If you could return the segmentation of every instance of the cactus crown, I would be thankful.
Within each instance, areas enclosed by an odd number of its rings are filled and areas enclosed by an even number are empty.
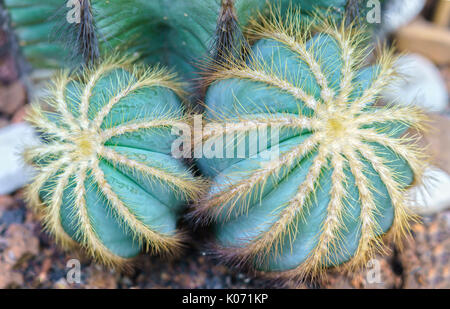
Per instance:
[[[29,203],[42,213],[45,225],[61,244],[66,247],[78,242],[94,257],[106,264],[121,265],[128,258],[137,254],[141,248],[150,249],[156,253],[174,253],[180,248],[181,234],[175,231],[176,215],[185,201],[197,197],[203,185],[179,162],[170,156],[171,143],[174,139],[170,132],[172,126],[187,122],[177,97],[183,94],[174,74],[162,68],[149,69],[129,65],[127,61],[116,58],[103,60],[101,65],[83,71],[83,75],[73,75],[63,72],[55,80],[46,101],[51,111],[45,111],[40,103],[32,105],[27,120],[42,133],[43,144],[29,149],[25,153],[25,159],[36,167],[37,173],[31,184],[27,187],[26,194]]]
[[[398,241],[407,234],[412,217],[405,206],[404,190],[414,181],[419,183],[424,165],[423,151],[415,144],[415,137],[404,134],[406,128],[423,129],[424,115],[414,107],[376,106],[381,91],[395,74],[392,65],[394,60],[393,51],[383,48],[375,65],[364,68],[370,51],[364,46],[365,35],[363,30],[334,23],[317,15],[314,24],[304,25],[294,9],[282,18],[280,12],[272,8],[269,17],[260,16],[251,21],[247,33],[255,42],[247,61],[230,60],[219,64],[209,76],[210,87],[206,97],[206,117],[211,127],[222,128],[225,124],[228,131],[214,130],[203,138],[210,141],[232,136],[236,145],[247,140],[250,133],[268,127],[280,130],[279,156],[274,159],[247,157],[243,159],[199,159],[199,165],[201,170],[215,181],[207,197],[192,212],[199,220],[214,221],[220,254],[232,262],[291,277],[320,276],[325,268],[344,264],[349,267],[360,267],[379,249],[383,249],[383,235],[389,232]],[[268,145],[261,153],[274,151],[274,145]],[[234,144],[227,138],[227,145]]]

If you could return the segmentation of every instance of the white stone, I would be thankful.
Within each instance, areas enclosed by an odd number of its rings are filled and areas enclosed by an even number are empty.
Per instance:
[[[425,6],[426,0],[391,0],[387,1],[383,11],[379,33],[380,36],[384,36],[391,33],[395,31],[399,28],[406,25],[414,19],[422,10]]]
[[[420,215],[429,215],[437,213],[450,207],[450,175],[437,167],[431,166],[424,172],[424,180],[422,185],[411,188],[407,193],[408,206],[416,213]]]
[[[39,143],[38,137],[32,127],[25,123],[17,123],[0,129],[0,195],[2,195],[11,193],[25,185],[29,180],[33,172],[32,168],[26,165],[23,160],[22,155],[23,150],[28,146],[34,145]]]
[[[422,56],[415,54],[409,54],[400,57],[394,65],[396,71],[400,76],[385,89],[382,94],[383,98],[386,102],[394,102],[403,105],[416,105],[428,112],[441,112],[445,110],[448,104],[448,95],[445,83],[439,71],[432,62]]]

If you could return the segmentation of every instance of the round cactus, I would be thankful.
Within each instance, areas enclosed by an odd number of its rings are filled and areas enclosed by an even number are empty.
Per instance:
[[[320,275],[325,268],[340,265],[359,268],[379,249],[384,249],[383,238],[387,233],[398,241],[408,233],[409,221],[412,217],[405,206],[404,192],[414,181],[419,183],[424,165],[423,152],[416,144],[415,137],[405,132],[408,127],[419,129],[423,127],[424,116],[416,108],[377,104],[381,90],[394,76],[392,51],[384,49],[375,64],[369,66],[367,59],[370,53],[364,32],[323,20],[318,25],[300,26],[299,15],[294,12],[285,19],[276,14],[251,21],[248,32],[254,43],[247,61],[234,60],[222,63],[209,76],[211,84],[207,92],[205,118],[208,130],[203,130],[203,155],[198,161],[199,169],[214,181],[205,199],[195,207],[191,214],[199,222],[214,223],[218,254],[230,262],[282,276],[300,277]],[[214,154],[209,156],[206,150],[213,150]]]
[[[36,176],[26,190],[26,198],[43,216],[44,225],[64,247],[79,243],[87,250],[90,255],[107,264],[122,265],[127,259],[136,256],[143,248],[158,253],[176,253],[180,246],[181,234],[177,232],[176,224],[179,213],[186,201],[197,196],[201,188],[201,183],[182,163],[171,155],[172,142],[177,138],[171,132],[173,126],[186,124],[179,96],[183,93],[173,74],[164,69],[147,69],[128,65],[125,61],[111,59],[92,69],[85,69],[83,75],[71,75],[65,72],[56,78],[44,102],[48,108],[40,104],[32,105],[27,120],[41,133],[42,144],[26,149],[25,160],[36,167]]]

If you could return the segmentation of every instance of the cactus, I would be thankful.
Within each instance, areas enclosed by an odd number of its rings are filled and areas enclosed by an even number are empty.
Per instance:
[[[141,60],[152,65],[158,63],[173,67],[186,78],[193,78],[198,70],[193,64],[197,59],[207,56],[221,11],[221,4],[234,3],[237,18],[244,27],[252,14],[265,6],[266,0],[161,0],[157,1],[121,0],[108,1],[100,0],[80,0],[82,10],[86,6],[86,15],[92,14],[92,22],[102,51],[119,48],[131,54],[139,54]],[[73,52],[64,45],[70,45],[80,37],[78,30],[71,29],[77,24],[69,24],[65,17],[75,17],[76,1],[48,0],[37,1],[31,0],[3,0],[10,13],[12,22],[21,43],[26,58],[36,67],[67,67],[67,57]],[[301,4],[308,13],[316,4],[325,9],[332,6],[334,12],[343,12],[346,0],[323,1],[325,0],[293,0],[292,4]],[[286,5],[292,0],[272,0],[268,2],[280,2]],[[66,38],[66,44],[58,38]]]
[[[285,18],[275,8],[269,17],[260,16],[251,20],[247,33],[254,43],[245,62],[234,59],[219,64],[208,76],[209,87],[205,99],[205,120],[208,130],[203,130],[203,151],[209,147],[221,155],[231,154],[235,157],[201,157],[198,161],[199,169],[214,181],[204,199],[194,207],[190,215],[197,223],[214,223],[216,253],[230,263],[271,274],[278,277],[300,278],[321,276],[328,267],[342,266],[341,270],[359,268],[379,250],[384,251],[386,238],[399,242],[409,233],[409,222],[413,217],[405,206],[404,192],[411,184],[420,182],[425,162],[424,152],[416,143],[416,136],[405,132],[407,128],[424,129],[425,116],[416,108],[377,104],[381,90],[396,76],[392,66],[395,59],[392,50],[383,47],[374,65],[367,65],[370,52],[363,29],[317,16],[314,25],[304,26],[299,20],[300,16],[294,9]],[[268,130],[267,136],[276,136],[278,130],[278,140],[262,141],[261,130]],[[245,151],[240,158],[237,154],[241,145]],[[257,153],[250,150],[255,144],[258,148]]]
[[[26,119],[41,133],[42,143],[25,151],[25,160],[36,167],[36,175],[26,190],[26,199],[42,216],[44,225],[62,246],[70,248],[79,243],[91,256],[108,265],[121,266],[143,249],[162,254],[176,254],[182,244],[182,232],[177,232],[176,222],[184,204],[199,195],[203,184],[182,163],[171,156],[171,146],[176,137],[170,132],[173,126],[187,124],[179,98],[183,94],[174,74],[162,68],[147,69],[133,65],[116,57],[102,61],[95,67],[83,69],[83,74],[60,73],[55,79],[43,104],[33,104]]]

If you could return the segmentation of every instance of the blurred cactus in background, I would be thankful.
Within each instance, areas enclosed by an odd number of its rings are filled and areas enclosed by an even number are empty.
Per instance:
[[[280,3],[285,9],[292,5],[300,5],[305,16],[318,7],[323,11],[329,11],[337,16],[341,16],[346,7],[347,0],[292,0],[190,0],[154,0],[150,1],[126,0],[105,1],[101,0],[83,0],[79,1],[43,0],[38,2],[30,0],[3,0],[10,13],[13,26],[19,39],[26,57],[35,67],[67,67],[69,57],[74,56],[75,63],[82,60],[83,53],[79,53],[75,45],[78,40],[85,38],[85,31],[95,34],[101,53],[117,49],[124,52],[137,55],[139,59],[149,64],[159,63],[175,68],[183,77],[193,78],[198,70],[194,63],[203,58],[213,56],[207,52],[214,48],[214,35],[216,28],[229,30],[222,24],[221,13],[228,5],[232,5],[236,19],[242,27],[246,26],[249,19],[259,11],[267,7],[267,3]],[[82,30],[76,24],[80,22],[92,26]]]

